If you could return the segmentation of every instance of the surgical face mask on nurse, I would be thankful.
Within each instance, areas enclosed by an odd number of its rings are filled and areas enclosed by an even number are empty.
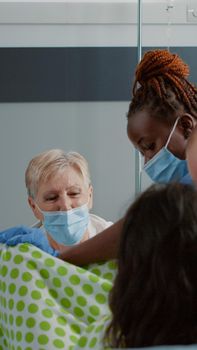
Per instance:
[[[167,140],[166,144],[161,148],[159,152],[154,155],[154,157],[149,160],[144,166],[144,170],[153,181],[159,183],[167,183],[173,181],[179,181],[188,174],[187,162],[178,158],[173,154],[167,148],[176,127],[178,122],[179,118],[177,118],[171,131]]]
[[[42,223],[50,237],[59,244],[66,245],[72,245],[82,241],[88,230],[87,231],[89,220],[89,210],[92,204],[92,186],[87,187],[82,177],[75,169],[70,166],[68,166],[65,171],[50,177],[47,181],[41,183],[38,187],[37,193],[34,199],[29,198],[29,203],[35,215]]]
[[[183,122],[182,116],[181,126],[177,128],[177,125],[180,118],[175,120],[172,126],[162,120],[151,115],[150,111],[142,110],[137,112],[131,117],[128,120],[127,132],[130,140],[136,149],[138,149],[144,158],[144,162],[145,164],[144,169],[152,180],[155,182],[166,183],[170,181],[180,181],[185,174],[188,174],[187,165],[185,159],[185,152],[187,141],[183,127],[182,128]],[[186,120],[187,116],[183,119]]]

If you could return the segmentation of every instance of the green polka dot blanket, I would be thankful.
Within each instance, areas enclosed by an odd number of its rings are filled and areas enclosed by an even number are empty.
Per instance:
[[[105,330],[110,318],[110,313],[108,305],[108,296],[116,271],[116,263],[113,261],[101,264],[95,264],[90,266],[86,269],[77,267],[47,254],[36,247],[28,244],[21,244],[15,247],[8,247],[5,245],[0,245],[0,350],[50,350],[63,349],[67,350],[88,349],[103,349],[103,337]]]

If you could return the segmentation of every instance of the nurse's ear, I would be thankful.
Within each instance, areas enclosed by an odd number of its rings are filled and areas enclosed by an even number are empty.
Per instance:
[[[188,139],[194,128],[196,124],[196,120],[192,115],[188,113],[184,113],[180,118],[178,122],[178,127],[181,131],[185,139]]]

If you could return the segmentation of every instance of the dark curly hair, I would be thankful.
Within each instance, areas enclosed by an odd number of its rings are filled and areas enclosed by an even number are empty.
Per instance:
[[[129,118],[136,112],[143,109],[145,107],[153,113],[151,114],[164,120],[164,121],[168,119],[173,115],[177,116],[181,112],[190,113],[193,117],[197,119],[197,87],[192,84],[188,81],[189,69],[188,65],[176,54],[173,54],[166,50],[160,50],[159,49],[146,52],[139,64],[137,66],[135,73],[135,78],[133,86],[133,95],[127,116]]]
[[[153,185],[140,196],[128,210],[126,214],[121,239],[118,263],[118,271],[114,286],[110,295],[110,306],[112,313],[112,320],[106,333],[106,343],[113,347],[140,347],[158,345],[188,344],[197,343],[197,194],[194,188],[188,185],[174,183],[166,185]]]

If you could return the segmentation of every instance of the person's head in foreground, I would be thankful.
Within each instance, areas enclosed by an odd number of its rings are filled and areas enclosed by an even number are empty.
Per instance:
[[[106,337],[114,347],[141,347],[157,345],[189,344],[197,343],[197,193],[192,186],[175,183],[166,185],[153,185],[140,196],[128,210],[126,214],[121,240],[118,263],[118,273],[110,297],[110,306],[112,313],[112,320]]]
[[[38,155],[31,160],[27,168],[25,176],[27,191],[28,189],[28,202],[36,218],[43,223],[45,229],[48,234],[49,241],[53,248],[60,250],[61,245],[71,245],[80,242],[89,238],[88,226],[89,222],[89,210],[92,206],[92,194],[93,190],[91,185],[89,171],[87,162],[83,156],[76,152],[70,152],[66,153],[58,149],[52,149]]]
[[[190,137],[188,143],[186,153],[187,155],[188,167],[193,180],[197,186],[197,128],[196,126]]]
[[[166,50],[158,50],[160,49],[146,52],[141,61],[137,66],[135,74],[135,79],[133,87],[133,97],[129,107],[128,116],[128,136],[133,144],[140,152],[144,158],[145,165],[144,169],[152,180],[159,183],[167,183],[171,181],[177,181],[185,183],[193,183],[188,173],[185,151],[188,139],[197,122],[197,88],[187,80],[189,73],[189,67],[177,54],[173,54]]]

